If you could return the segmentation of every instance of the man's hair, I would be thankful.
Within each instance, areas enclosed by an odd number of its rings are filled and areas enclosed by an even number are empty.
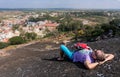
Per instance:
[[[97,50],[95,51],[96,59],[100,61],[101,61],[105,60],[105,56],[103,51],[99,50]],[[101,52],[99,55],[98,51],[102,51]]]

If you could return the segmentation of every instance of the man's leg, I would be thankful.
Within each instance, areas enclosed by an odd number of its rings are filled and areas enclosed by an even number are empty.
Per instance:
[[[72,60],[73,51],[72,53],[65,45],[61,45],[60,48],[61,52],[60,50],[60,54],[61,58],[64,58],[64,54],[70,59]]]
[[[64,53],[61,49],[60,52],[60,58],[59,56],[58,60],[64,60]]]

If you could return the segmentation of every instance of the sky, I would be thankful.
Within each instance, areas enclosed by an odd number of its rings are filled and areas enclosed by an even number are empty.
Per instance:
[[[120,9],[120,0],[0,0],[0,8],[70,8],[85,9]]]

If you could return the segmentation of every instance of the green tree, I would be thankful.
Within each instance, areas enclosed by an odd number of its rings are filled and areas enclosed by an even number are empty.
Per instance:
[[[16,36],[11,38],[10,37],[9,41],[11,45],[15,45],[25,43],[25,41],[22,37],[18,36]]]
[[[120,19],[115,19],[109,22],[111,26],[112,25],[120,28]]]
[[[16,32],[14,31],[19,29],[19,25],[15,24],[17,25],[13,25],[12,28],[13,32]]]
[[[1,42],[0,43],[0,49],[4,48],[10,45],[8,44],[10,43]]]
[[[25,36],[26,40],[32,40],[36,39],[37,35],[37,34],[33,32],[31,33],[27,33],[29,32],[25,33]]]
[[[66,20],[67,19],[63,20],[59,26],[58,25],[58,30],[61,31],[65,32],[69,31],[73,31],[81,29],[83,25],[80,21],[76,21],[71,19],[70,21],[70,19]]]
[[[114,29],[113,27],[114,31],[114,35],[116,35],[120,36],[120,19],[115,19],[109,22],[110,24],[111,25],[115,27]]]
[[[110,29],[111,30],[113,31],[113,35],[115,35],[117,30],[117,27],[113,25],[109,24],[101,24],[101,29],[105,30],[104,31],[104,33],[108,33]]]

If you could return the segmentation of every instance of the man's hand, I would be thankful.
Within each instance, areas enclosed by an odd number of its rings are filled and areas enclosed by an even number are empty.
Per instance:
[[[103,61],[98,62],[99,64],[100,65],[101,65],[106,62],[105,60]]]

